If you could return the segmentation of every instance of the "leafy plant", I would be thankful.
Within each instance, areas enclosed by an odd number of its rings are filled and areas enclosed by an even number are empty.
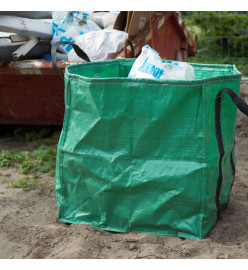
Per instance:
[[[18,167],[21,174],[23,174],[27,175],[29,172],[32,166],[32,163],[29,161],[25,161],[18,166]]]
[[[13,166],[17,168],[22,175],[27,175],[19,181],[11,184],[8,188],[17,188],[32,189],[40,186],[38,179],[41,173],[49,173],[50,176],[55,176],[56,157],[57,151],[57,143],[61,132],[55,132],[52,136],[48,138],[43,140],[44,143],[38,145],[33,152],[25,151],[21,151],[17,152],[6,150],[2,150],[0,153],[0,167],[6,167]],[[33,141],[46,135],[46,131],[42,131],[35,135],[35,133],[28,133],[28,140]],[[24,137],[27,139],[27,132]]]
[[[31,142],[36,140],[39,139],[46,137],[50,132],[50,130],[46,128],[41,129],[40,131],[36,132],[35,131],[27,132],[25,134],[25,141],[27,142]]]
[[[6,150],[2,150],[2,151],[0,155],[0,166],[2,167],[6,166],[10,166],[12,164],[13,160],[13,152]]]
[[[43,173],[51,171],[55,171],[56,159],[56,153],[57,145],[47,146],[46,146],[43,144],[42,144],[32,153],[32,157],[36,160],[37,160],[35,164],[34,169],[37,171],[43,172]]]
[[[7,186],[7,188],[21,188],[25,190],[29,190],[34,189],[38,187],[42,186],[42,183],[41,185],[35,177],[24,176],[26,177],[24,177],[20,180],[11,184],[12,185]]]
[[[12,166],[15,162],[17,162],[21,163],[29,159],[29,152],[27,151],[15,152],[7,150],[2,150],[2,152],[0,154],[0,167],[8,166]]]

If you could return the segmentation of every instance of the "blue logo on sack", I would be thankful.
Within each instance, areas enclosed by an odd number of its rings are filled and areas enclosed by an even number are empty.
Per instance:
[[[62,32],[60,33],[65,33],[66,31],[65,30],[61,28],[57,28],[55,31],[55,36],[57,36],[62,35],[58,33]]]
[[[151,64],[147,62],[148,58],[149,57],[147,57],[141,67],[137,69],[140,71],[151,75],[157,79],[158,79],[164,74],[164,70],[155,66],[156,65]]]
[[[62,44],[62,45],[67,53],[73,48],[72,45],[68,44]],[[72,37],[68,38],[64,36],[62,36],[61,38],[60,36],[60,41],[68,41],[74,43],[76,42],[71,38]]]
[[[52,22],[52,34],[54,35],[55,32],[58,26],[59,25],[54,22]]]

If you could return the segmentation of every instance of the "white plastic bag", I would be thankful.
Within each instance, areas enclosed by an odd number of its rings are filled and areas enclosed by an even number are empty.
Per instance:
[[[117,11],[113,11],[109,12],[94,12],[92,13],[90,18],[99,26],[102,28],[106,28],[113,29],[114,25],[118,15],[121,12]]]
[[[61,21],[65,18],[66,14],[66,11],[53,11],[52,14],[52,32],[54,36],[55,32],[60,24],[61,24]]]
[[[114,59],[122,49],[127,38],[128,34],[122,31],[115,30],[111,29],[104,29],[100,31],[94,31],[86,33],[83,35],[76,37],[76,44],[87,54],[91,61],[100,61]],[[82,59],[77,56],[73,49],[68,53],[68,61],[82,61]]]
[[[103,28],[108,29],[113,29],[114,27],[115,22],[119,13],[120,12],[115,12],[111,11],[113,12],[109,12],[104,15],[102,19]]]
[[[177,62],[167,63],[163,62],[158,53],[147,45],[142,48],[142,52],[136,60],[133,65],[128,76],[130,78],[138,78],[161,79],[184,80],[191,80],[195,79],[194,70],[192,66],[184,62]]]
[[[94,12],[91,16],[91,18],[99,27],[104,28],[103,23],[103,18],[106,13],[109,13],[107,12]]]
[[[79,20],[85,20],[90,19],[91,15],[92,15],[93,11],[73,11],[72,16],[74,17],[72,18],[77,18]]]
[[[53,12],[53,38],[51,42],[52,45],[58,41],[69,41],[75,43],[75,41],[76,37],[84,34],[91,31],[97,31],[102,29],[95,23],[92,20],[86,19],[90,17],[91,13],[92,12],[69,12],[71,11],[63,12],[58,11],[60,12]],[[61,51],[67,54],[71,51],[72,47],[71,45],[65,44],[63,46],[62,44],[63,51]],[[82,19],[85,18],[86,20]]]

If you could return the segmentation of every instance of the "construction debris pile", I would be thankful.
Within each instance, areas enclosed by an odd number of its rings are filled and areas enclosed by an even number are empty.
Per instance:
[[[36,12],[12,11],[0,11],[0,60],[5,61],[37,59],[51,60],[51,46],[58,41],[69,41],[77,44],[84,50],[89,57],[91,61],[114,59],[123,48],[125,42],[128,37],[128,33],[119,29],[115,26],[119,12],[97,12],[75,11],[68,11],[64,12],[58,11],[53,12],[43,11]],[[75,53],[71,45],[63,44],[58,49],[56,57],[57,61],[83,61]]]
[[[143,46],[148,45],[152,48],[157,51],[162,59],[181,61],[187,61],[188,56],[194,56],[197,50],[197,35],[192,39],[181,17],[180,12],[172,11],[63,11],[38,11],[34,12],[30,11],[0,11],[0,61],[27,60],[31,59],[51,61],[51,46],[58,42],[61,44],[57,49],[56,56],[57,61],[85,61],[76,55],[72,45],[76,44],[83,50],[91,61],[99,61],[115,59],[119,57],[132,58],[137,58],[141,52]]]

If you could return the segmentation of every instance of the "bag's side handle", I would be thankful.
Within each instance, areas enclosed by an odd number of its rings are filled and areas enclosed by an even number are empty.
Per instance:
[[[57,49],[60,45],[65,44],[67,44],[72,45],[72,46],[74,50],[77,55],[78,56],[87,62],[91,62],[89,58],[85,52],[76,44],[72,42],[66,41],[59,41],[55,43],[52,46],[51,52],[52,62],[53,67],[58,74],[59,74],[63,81],[63,75],[59,70],[57,66],[56,59],[56,55]]]
[[[223,92],[227,93],[233,102],[241,112],[243,112],[247,117],[248,115],[248,104],[239,96],[232,90],[228,88],[224,88],[217,93],[215,101],[215,117],[216,137],[219,151],[220,155],[219,162],[219,176],[217,184],[216,195],[216,199],[215,197],[217,209],[217,216],[218,220],[220,218],[221,210],[220,198],[220,194],[222,183],[222,160],[225,154],[221,128],[221,100],[222,94]]]

